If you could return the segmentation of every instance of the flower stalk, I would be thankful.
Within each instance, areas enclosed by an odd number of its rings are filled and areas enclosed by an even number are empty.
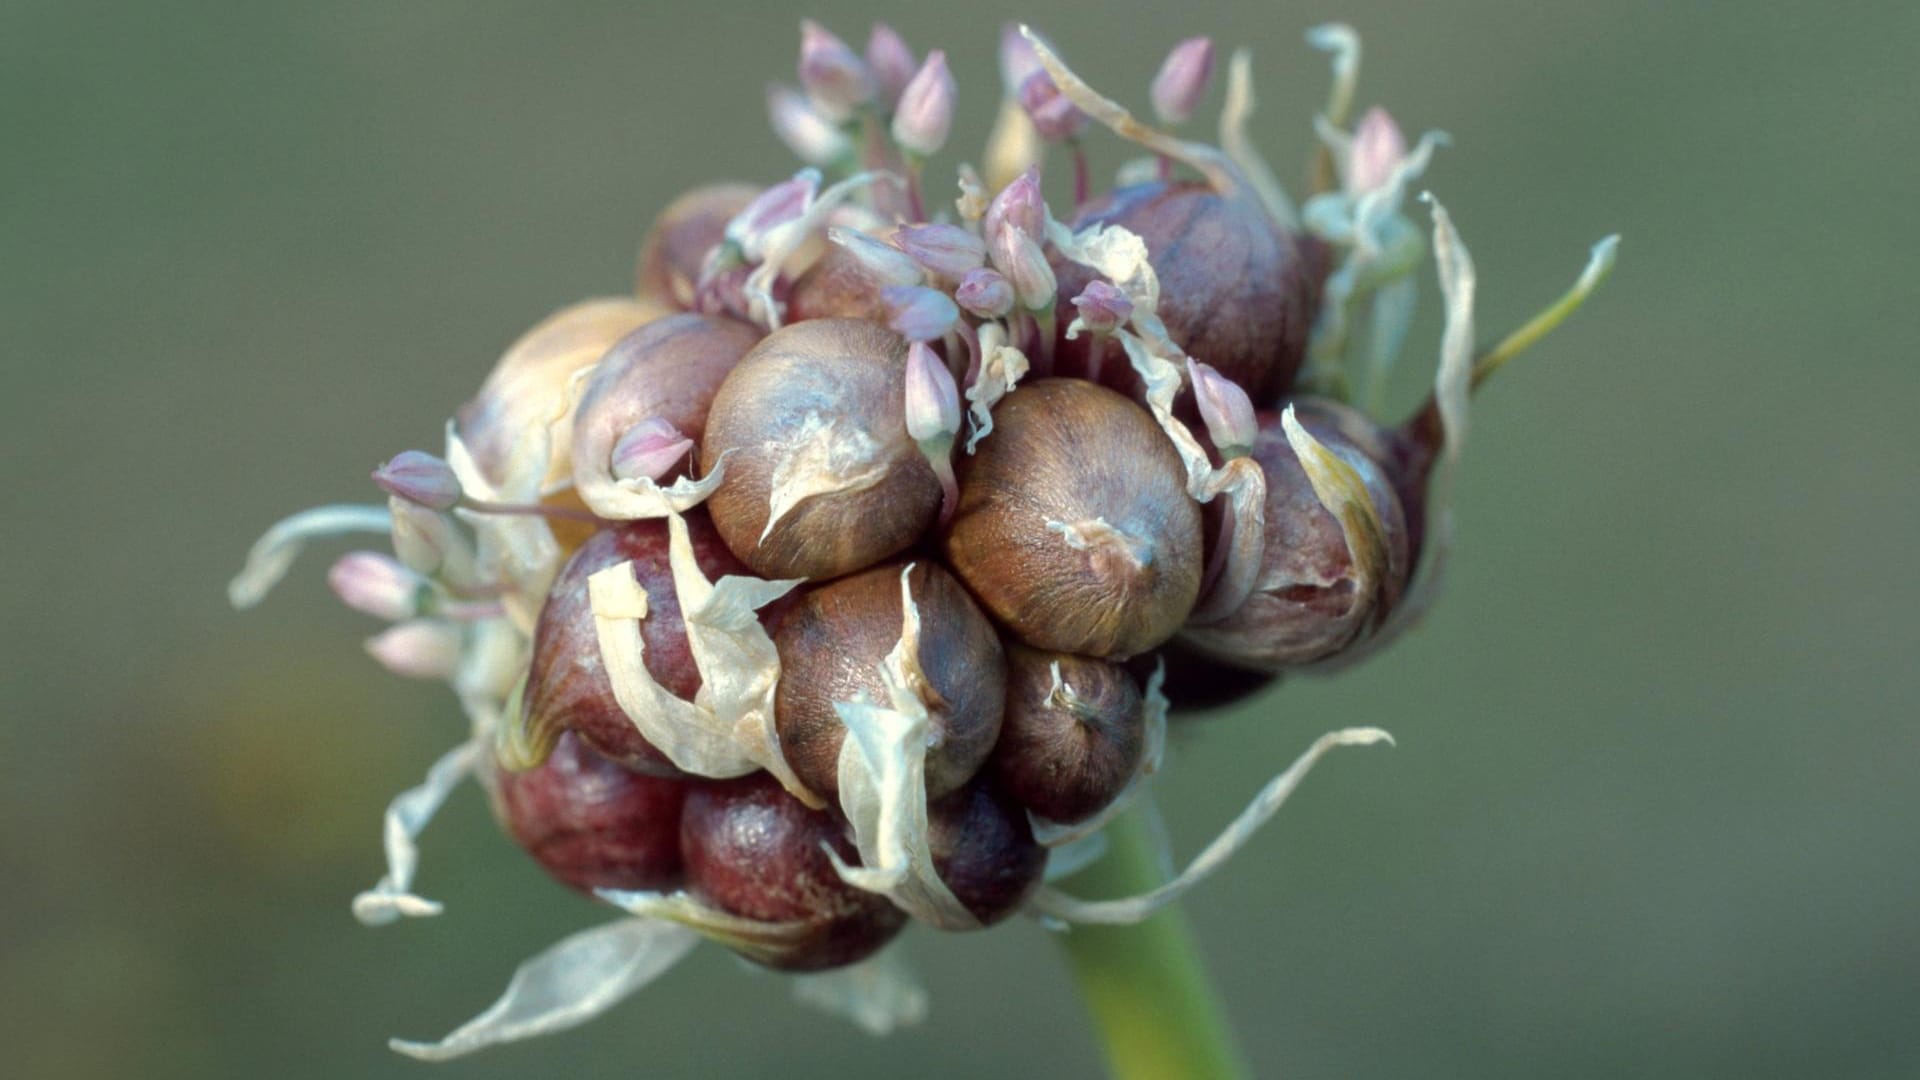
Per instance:
[[[1167,1080],[1173,1078],[1234,1078],[1250,1076],[1218,994],[1207,973],[1191,924],[1179,907],[1169,906],[1145,921],[1129,926],[1078,925],[1058,936],[1068,964],[1097,1029],[1110,1074],[1116,1080]],[[1137,895],[1164,883],[1147,810],[1137,806],[1118,817],[1105,831],[1110,846],[1105,856],[1071,879],[1077,891],[1099,895]]]

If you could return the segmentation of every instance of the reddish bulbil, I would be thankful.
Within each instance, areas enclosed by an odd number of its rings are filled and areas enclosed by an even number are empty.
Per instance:
[[[1152,182],[1115,189],[1084,204],[1072,225],[1076,231],[1095,224],[1119,225],[1142,237],[1162,289],[1158,311],[1172,341],[1246,390],[1257,406],[1271,405],[1291,387],[1301,365],[1317,308],[1324,268],[1292,234],[1276,225],[1258,204],[1245,196],[1221,195],[1205,184]],[[1063,328],[1074,310],[1070,302],[1094,279],[1091,270],[1059,260],[1055,266]],[[1138,385],[1121,350],[1109,344],[1098,365],[1102,382],[1132,394]],[[1061,338],[1055,373],[1085,377],[1089,371],[1090,334],[1069,342]]]
[[[598,888],[661,890],[676,886],[680,875],[680,821],[687,783],[635,773],[592,752],[571,734],[563,733],[545,763],[524,772],[497,772],[497,807],[504,826],[517,843],[556,879],[586,893]]]
[[[681,821],[681,847],[688,888],[698,899],[737,916],[770,922],[806,922],[810,927],[803,942],[774,956],[742,952],[751,960],[787,970],[821,970],[856,962],[883,946],[903,927],[906,916],[882,896],[856,888],[840,878],[825,850],[829,846],[851,865],[859,862],[846,826],[835,814],[808,809],[763,772],[739,779],[698,784],[689,794]]]

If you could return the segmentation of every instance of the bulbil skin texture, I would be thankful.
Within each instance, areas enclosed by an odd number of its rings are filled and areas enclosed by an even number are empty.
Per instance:
[[[1044,379],[1021,386],[995,406],[994,429],[972,456],[960,455],[960,503],[943,545],[948,564],[985,608],[1024,642],[1037,648],[1120,660],[1153,648],[1177,631],[1197,600],[1203,569],[1201,520],[1198,506],[1186,492],[1184,468],[1170,440],[1144,410],[1112,390],[1078,379]],[[1082,551],[1048,523],[1085,524],[1099,519],[1125,536],[1138,551],[1103,542]]]
[[[699,186],[680,195],[654,219],[639,253],[636,277],[637,296],[664,304],[674,310],[685,311],[694,308],[696,288],[708,251],[723,240],[727,223],[757,197],[761,189],[746,183],[728,182]]]
[[[992,761],[992,772],[1008,795],[1039,817],[1064,824],[1084,820],[1110,804],[1136,773],[1144,753],[1144,711],[1142,694],[1125,669],[1110,662],[1067,654],[1044,652],[1013,643],[1008,648],[1007,707]],[[1067,693],[1055,694],[1052,667],[1057,663]]]
[[[1202,182],[1152,182],[1123,187],[1093,198],[1080,209],[1071,226],[1076,232],[1096,224],[1120,225],[1142,236],[1161,286],[1158,312],[1173,342],[1246,390],[1257,406],[1274,403],[1293,383],[1302,363],[1319,300],[1322,261],[1312,257],[1253,200],[1241,195],[1221,195]],[[1070,301],[1094,279],[1092,270],[1064,260],[1055,261],[1060,310],[1071,314]],[[1131,394],[1138,384],[1123,353],[1109,342],[1099,366],[1102,381]],[[1061,374],[1086,375],[1093,336],[1084,333],[1073,341],[1060,340],[1056,371]]]
[[[788,321],[795,322],[832,318],[860,319],[884,323],[885,319],[880,293],[884,286],[842,246],[832,243],[821,258],[794,282],[786,298]]]
[[[702,439],[713,398],[723,380],[761,337],[750,325],[723,317],[684,313],[659,319],[621,338],[610,348],[587,381],[575,413],[571,454],[576,482],[584,486],[587,476],[607,474],[613,449],[634,425],[649,418],[663,419],[697,443]],[[684,464],[658,479],[664,484],[685,471]]]
[[[495,777],[496,807],[505,830],[554,878],[584,893],[603,888],[630,890],[665,890],[676,886],[680,877],[680,816],[688,785],[682,781],[638,774],[596,754],[569,733],[563,733],[544,764],[520,773],[499,769]]]
[[[821,319],[791,324],[765,337],[722,383],[710,413],[701,452],[702,471],[710,472],[727,453],[726,476],[706,504],[719,531],[740,560],[765,578],[828,579],[863,568],[911,547],[936,519],[941,497],[940,481],[904,425],[906,340],[886,328],[858,319]],[[812,442],[846,451],[860,470],[878,472],[878,481],[860,488],[812,495],[788,510],[763,540],[775,475],[823,425],[831,425],[832,440]]]
[[[1183,631],[1180,642],[1209,658],[1260,672],[1277,672],[1325,660],[1369,635],[1398,602],[1411,572],[1406,516],[1387,471],[1344,432],[1350,428],[1363,435],[1374,428],[1351,408],[1328,402],[1296,401],[1296,415],[1303,427],[1362,476],[1388,541],[1388,562],[1378,591],[1370,600],[1360,595],[1344,535],[1335,517],[1321,504],[1284,435],[1278,412],[1263,412],[1252,453],[1267,477],[1265,551],[1254,591],[1243,606],[1223,620]]]
[[[929,849],[936,873],[949,890],[985,926],[993,925],[1019,909],[1042,882],[1048,854],[1035,838],[1026,811],[986,776],[929,804]]]
[[[775,700],[778,735],[787,761],[809,788],[831,798],[838,792],[838,762],[847,730],[834,708],[834,702],[889,700],[881,674],[883,659],[897,646],[902,632],[901,563],[891,563],[805,591],[787,612],[774,639],[782,667]],[[924,560],[915,564],[908,581],[922,621],[917,659],[928,683],[921,691],[933,725],[925,773],[928,796],[936,798],[957,788],[982,769],[1001,732],[1007,679],[1005,653],[993,627],[952,574]]]
[[[819,970],[851,964],[877,951],[902,929],[907,916],[882,896],[849,885],[839,877],[824,849],[828,844],[851,866],[859,862],[843,822],[829,812],[809,810],[763,772],[734,780],[697,783],[689,793],[681,820],[680,841],[688,890],[703,901],[734,915],[771,922],[807,921],[812,927],[801,947],[777,958],[749,955],[750,960],[787,970]]]
[[[597,532],[568,561],[552,587],[536,625],[529,679],[524,696],[529,742],[543,746],[561,730],[572,730],[592,749],[631,769],[651,775],[672,777],[684,775],[656,748],[646,741],[616,700],[603,666],[589,596],[588,579],[594,572],[631,559],[636,579],[648,595],[648,615],[640,621],[646,668],[665,690],[685,700],[692,700],[702,682],[687,641],[682,613],[669,562],[669,533],[665,521],[655,519],[616,524]],[[685,516],[696,562],[709,579],[746,572],[725,546],[704,513],[696,510]]]

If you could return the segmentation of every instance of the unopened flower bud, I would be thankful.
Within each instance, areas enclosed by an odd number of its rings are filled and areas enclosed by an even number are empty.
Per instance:
[[[342,556],[329,571],[328,583],[338,598],[349,607],[368,615],[395,621],[410,618],[419,612],[422,591],[427,587],[425,579],[390,556],[376,552],[360,551]]]
[[[847,157],[853,150],[852,140],[846,133],[815,110],[805,95],[784,84],[769,84],[767,95],[769,120],[776,135],[803,161],[816,166],[828,166]]]
[[[1367,111],[1358,125],[1351,146],[1346,183],[1347,193],[1355,197],[1384,187],[1407,157],[1408,150],[1404,134],[1385,108],[1375,106]]]
[[[1204,37],[1193,37],[1178,43],[1169,53],[1151,85],[1150,97],[1156,114],[1162,122],[1170,125],[1185,123],[1206,97],[1212,79],[1214,62],[1212,41]]]
[[[1225,459],[1244,457],[1249,453],[1258,434],[1258,424],[1252,403],[1245,390],[1209,365],[1189,358],[1188,365],[1198,407],[1214,445]]]
[[[1030,236],[1044,236],[1047,209],[1041,193],[1038,166],[1027,170],[1005,186],[989,203],[982,219],[982,235],[990,240],[999,232],[1002,225],[1010,224],[1023,230]]]
[[[933,275],[951,279],[960,279],[970,271],[982,267],[985,261],[986,251],[984,242],[968,230],[945,224],[927,224],[901,227],[892,234],[893,243],[916,263]]]
[[[903,90],[892,123],[891,131],[894,141],[902,147],[923,157],[932,155],[942,149],[948,137],[955,107],[956,85],[947,65],[944,51],[932,50],[923,65]]]
[[[989,268],[971,270],[962,278],[954,293],[954,299],[961,308],[983,319],[996,319],[1005,315],[1012,309],[1014,294],[1012,287],[1001,273]]]
[[[908,434],[921,444],[951,440],[959,430],[961,413],[957,386],[951,371],[927,345],[916,340],[908,350],[905,392],[905,422]]]
[[[1077,137],[1087,124],[1089,117],[1062,94],[1050,75],[1043,69],[1030,74],[1020,85],[1019,98],[1040,136],[1047,141],[1064,141]]]
[[[616,478],[659,480],[693,448],[694,443],[669,421],[660,417],[649,417],[634,425],[616,443],[611,453],[611,471]]]
[[[395,625],[366,641],[365,648],[373,658],[390,671],[404,677],[424,679],[442,679],[450,677],[458,666],[461,656],[462,633],[455,624],[435,619],[413,619]]]
[[[770,230],[800,217],[811,203],[817,191],[821,177],[816,169],[806,168],[787,180],[766,189],[729,222],[725,231],[725,239],[750,257],[757,253]]]
[[[861,267],[872,280],[882,286],[908,286],[921,284],[923,277],[919,264],[906,253],[859,230],[840,226],[832,226],[827,231],[828,238],[847,252]]]
[[[998,57],[1005,92],[1009,95],[1017,95],[1022,84],[1034,72],[1044,69],[1032,45],[1022,33],[1019,25],[1010,22],[1002,25]]]
[[[938,339],[951,330],[959,318],[959,312],[952,299],[937,290],[922,286],[891,286],[881,291],[881,299],[889,327],[910,341],[919,342]]]
[[[457,505],[462,495],[462,488],[452,469],[443,459],[421,451],[409,450],[400,453],[372,473],[373,480],[389,494],[434,510],[445,511]]]
[[[1078,311],[1080,320],[1086,328],[1097,333],[1109,333],[1126,323],[1131,317],[1134,305],[1124,292],[1105,280],[1097,279],[1088,284],[1071,302]]]
[[[406,567],[422,575],[438,574],[461,547],[452,518],[445,512],[434,510],[410,500],[395,498],[388,502],[392,517],[391,538],[395,554]]]
[[[993,262],[1012,287],[1019,304],[1028,310],[1039,311],[1053,305],[1056,291],[1056,278],[1041,247],[1023,229],[1007,224],[994,236],[991,251]]]
[[[799,80],[818,110],[833,122],[845,122],[858,108],[872,101],[874,91],[873,81],[863,61],[844,41],[813,20],[803,20],[801,49],[797,69]]]
[[[891,111],[896,107],[903,91],[919,67],[911,49],[900,35],[887,23],[874,23],[865,50],[865,60],[883,107]]]

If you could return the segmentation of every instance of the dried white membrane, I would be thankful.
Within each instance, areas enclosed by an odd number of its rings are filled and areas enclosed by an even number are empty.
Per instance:
[[[780,328],[784,314],[783,305],[773,297],[773,287],[780,275],[823,227],[828,214],[859,189],[880,182],[900,183],[898,176],[884,171],[870,171],[851,176],[818,193],[799,216],[769,229],[763,241],[760,263],[749,274],[744,287],[750,317],[772,331]]]
[[[443,904],[415,895],[411,890],[418,863],[417,839],[453,789],[476,767],[484,744],[476,738],[456,746],[435,762],[422,783],[395,796],[384,817],[384,842],[388,871],[373,888],[357,895],[351,904],[354,917],[367,926],[386,925],[404,917],[423,917],[441,914]]]
[[[621,562],[590,575],[587,585],[602,661],[616,700],[640,733],[683,771],[714,778],[740,776],[765,767],[807,805],[817,808],[825,803],[801,784],[780,752],[773,721],[773,694],[779,678],[778,652],[756,616],[757,609],[792,590],[798,580],[769,581],[731,574],[709,584],[695,560],[684,518],[669,514],[670,561],[688,642],[703,683],[693,702],[676,697],[657,682],[645,664],[645,644],[639,623],[650,612],[647,594],[635,578],[631,562]]]
[[[305,510],[285,518],[268,529],[250,549],[242,569],[229,583],[228,596],[233,608],[244,609],[256,606],[283,577],[310,540],[354,533],[388,533],[393,521],[386,508],[372,505],[326,505]]]
[[[809,410],[795,434],[774,445],[779,452],[769,483],[769,515],[758,542],[764,542],[781,520],[804,500],[820,495],[858,492],[872,487],[885,477],[888,465],[876,440],[861,426]]]
[[[972,430],[966,445],[967,452],[972,453],[980,440],[990,434],[993,428],[991,409],[1014,388],[1030,369],[1029,360],[1022,351],[1008,343],[1006,329],[999,322],[986,322],[979,327],[978,334],[982,363],[978,375],[965,391]]]
[[[695,932],[667,920],[628,918],[571,935],[518,967],[502,997],[484,1012],[437,1042],[390,1040],[392,1050],[425,1061],[445,1061],[492,1046],[562,1031],[592,1019],[647,985],[668,970],[701,940]]]
[[[871,1035],[881,1036],[924,1021],[929,1009],[929,996],[898,944],[855,964],[823,972],[798,974],[790,977],[793,996],[798,1001],[848,1020]]]
[[[1384,583],[1389,559],[1389,541],[1364,481],[1352,465],[1325,447],[1297,421],[1294,405],[1289,404],[1280,417],[1284,434],[1319,502],[1339,524],[1355,576],[1356,594],[1354,607],[1367,607]]]
[[[540,609],[561,565],[561,550],[545,518],[536,514],[479,513],[462,509],[454,512],[473,529],[478,541],[477,565],[481,576],[502,584],[501,602],[519,630],[530,637]],[[506,477],[497,485],[490,480],[458,433],[451,420],[446,427],[447,461],[465,493],[476,500],[509,504],[537,504],[541,498],[541,485],[548,472],[550,437],[547,427],[535,424],[523,431],[503,464]]]
[[[887,896],[899,908],[929,924],[947,930],[972,929],[980,924],[939,878],[930,854],[925,765],[931,719],[916,687],[926,684],[918,657],[920,617],[909,586],[910,563],[901,573],[903,625],[901,639],[882,661],[881,676],[889,697],[887,703],[835,702],[835,708],[847,730],[837,764],[841,806],[851,826],[862,866],[850,866],[830,847],[828,853],[842,879],[856,887]]]
[[[1031,908],[1041,916],[1067,922],[1121,925],[1141,922],[1188,891],[1224,864],[1279,810],[1317,760],[1337,746],[1366,745],[1392,739],[1385,731],[1375,728],[1350,728],[1324,734],[1286,770],[1271,780],[1239,815],[1172,880],[1148,892],[1133,897],[1104,900],[1084,900],[1043,885],[1031,901]]]
[[[804,947],[815,927],[806,920],[772,922],[735,915],[712,906],[683,891],[669,893],[597,889],[596,896],[634,915],[674,923],[768,964],[778,964],[796,949]]]

